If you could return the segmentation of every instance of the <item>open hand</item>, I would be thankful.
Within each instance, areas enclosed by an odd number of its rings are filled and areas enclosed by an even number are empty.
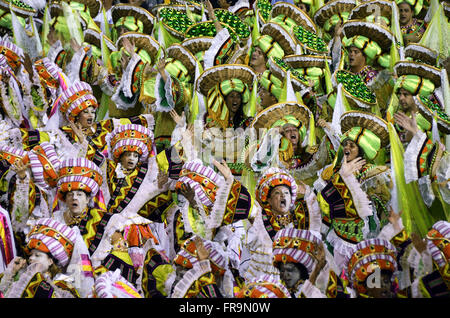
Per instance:
[[[214,159],[213,158],[212,162],[216,168],[217,168],[227,181],[231,180],[233,177],[231,170],[225,161],[226,160],[222,160],[222,163],[220,163]]]
[[[344,160],[341,167],[340,172],[341,176],[343,177],[347,177],[356,172],[360,170],[366,164],[366,160],[362,158],[358,157],[349,162],[347,162],[347,160],[346,156],[344,156]]]

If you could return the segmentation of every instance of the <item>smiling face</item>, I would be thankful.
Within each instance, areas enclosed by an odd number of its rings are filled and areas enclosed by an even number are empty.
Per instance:
[[[268,199],[269,204],[273,213],[277,215],[284,215],[289,213],[291,204],[291,196],[290,188],[284,185],[279,185],[272,189]]]
[[[362,70],[366,64],[366,60],[365,56],[361,50],[354,46],[351,46],[348,50],[349,65],[351,70],[353,73],[357,73]]]
[[[242,97],[240,93],[235,91],[230,92],[225,98],[225,102],[228,109],[232,115],[236,114],[242,104]]]
[[[125,151],[120,157],[120,162],[123,168],[127,170],[134,170],[136,167],[139,160],[139,155],[137,152],[131,151]]]
[[[83,129],[85,128],[89,128],[93,125],[95,121],[95,117],[96,113],[95,114],[95,109],[93,106],[89,106],[89,107],[80,112],[78,116],[76,117],[75,122],[80,124]]]
[[[349,162],[353,160],[358,157],[359,153],[359,148],[357,144],[353,141],[349,139],[348,139],[344,141],[343,145],[343,149],[344,155],[346,158],[347,162]]]
[[[80,190],[72,190],[74,191],[69,191],[66,195],[65,200],[69,210],[70,211],[72,215],[80,215],[88,206],[89,199],[87,194],[84,191]]]
[[[407,2],[403,2],[398,5],[399,13],[399,17],[400,25],[403,26],[409,25],[412,21],[414,12],[410,4],[406,3]]]
[[[298,146],[301,141],[300,139],[300,135],[297,127],[291,124],[287,124],[283,126],[282,131],[282,135],[290,141],[291,141],[293,148],[294,152],[296,151]]]
[[[53,262],[52,258],[46,253],[42,251],[35,249],[33,249],[30,254],[29,258],[28,259],[29,264],[32,264],[39,263],[43,265],[43,272],[44,272],[48,271]]]

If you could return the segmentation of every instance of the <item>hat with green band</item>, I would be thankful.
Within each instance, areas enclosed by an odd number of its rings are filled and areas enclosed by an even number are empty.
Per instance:
[[[360,21],[350,20],[343,24],[343,31],[345,36],[342,40],[343,46],[348,47],[354,46],[362,51],[366,57],[366,64],[377,64],[384,68],[389,68],[391,59],[390,50],[392,43],[395,39],[393,33],[388,29],[376,23]]]
[[[219,22],[221,22],[231,27],[236,33],[240,40],[241,39],[248,39],[251,34],[249,27],[236,15],[224,9],[214,9],[214,13]]]
[[[359,75],[350,72],[345,70],[336,70],[332,77],[333,86],[337,88],[339,84],[342,84],[343,91],[344,95],[349,103],[349,106],[353,109],[358,109],[363,110],[370,111],[372,107],[376,105],[377,101],[376,95],[372,92],[364,82]]]
[[[153,29],[153,25],[155,17],[151,13],[144,9],[144,8],[128,4],[118,4],[111,7],[111,14],[113,22],[115,29],[121,26],[125,27],[128,31],[144,33],[149,35],[152,34]]]
[[[172,38],[172,42],[180,42],[187,37],[185,34],[188,29],[192,26],[196,24],[196,22],[189,18],[189,17],[186,13],[186,9],[191,9],[191,7],[187,7],[183,5],[163,5],[158,8],[157,15],[157,20],[162,22],[163,27]]]
[[[409,61],[400,61],[394,65],[394,71],[398,78],[397,78],[394,90],[396,93],[401,88],[403,88],[412,94],[427,97],[432,94],[435,89],[441,85],[441,72],[438,68],[425,64]]]
[[[189,81],[193,79],[195,74],[196,66],[196,58],[184,47],[180,44],[176,43],[166,49],[166,53],[168,58],[172,58],[171,62],[166,63],[166,69],[171,75],[176,77],[182,81]],[[174,75],[182,73],[181,77]]]
[[[318,9],[314,15],[314,20],[317,26],[321,28],[324,31],[323,38],[328,41],[331,40],[331,35],[334,31],[334,27],[339,23],[343,23],[347,21],[349,15],[352,10],[356,5],[354,0],[334,0],[328,2],[324,5]]]
[[[254,45],[259,47],[263,52],[267,58],[275,57],[280,58],[286,55],[290,55],[295,53],[296,48],[295,41],[292,37],[282,26],[277,23],[273,22],[269,22],[262,27],[260,31],[261,35],[254,44]]]
[[[198,36],[200,37],[189,38],[180,43],[184,47],[195,56],[198,61],[202,61],[204,57],[204,53],[211,47],[211,44],[213,40],[213,37],[205,36]]]
[[[89,28],[84,31],[84,41],[85,43],[90,45],[92,50],[93,55],[97,57],[101,57],[102,37],[102,35],[108,48],[110,52],[113,52],[117,50],[117,49],[114,43],[107,37],[96,30]]]
[[[256,75],[252,69],[248,65],[232,64],[222,64],[206,69],[198,78],[195,85],[197,91],[207,98],[208,108],[208,114],[220,125],[225,128],[227,128],[229,115],[228,109],[225,104],[225,97],[232,92],[235,91],[241,94],[242,98],[242,107],[250,100],[250,89],[255,81],[257,80]]]
[[[450,117],[440,105],[431,101],[428,97],[424,96],[417,95],[413,97],[414,101],[418,108],[419,112],[424,118],[428,120],[429,123],[433,122],[434,117],[436,120],[438,129],[445,134],[450,134]]]
[[[127,40],[135,47],[135,51],[141,58],[145,63],[149,63],[154,64],[156,60],[160,46],[159,42],[155,40],[152,36],[146,34],[135,32],[126,32],[119,37],[116,42],[116,48],[124,48],[124,41]],[[160,52],[163,54],[163,51]]]
[[[257,12],[260,20],[263,24],[269,21],[270,17],[270,13],[272,9],[272,5],[270,0],[256,0],[254,5]]]
[[[343,134],[341,138],[342,141],[349,139],[356,143],[364,152],[367,159],[372,160],[376,157],[380,149],[385,148],[389,143],[389,138],[388,123],[381,118],[373,114],[360,111],[347,111],[341,117],[341,130]]]
[[[283,82],[273,74],[270,70],[265,70],[262,74],[259,80],[260,85],[270,93],[278,100],[280,98],[283,87]]]
[[[269,22],[275,22],[281,25],[289,32],[293,26],[297,26],[299,25],[311,32],[317,33],[318,29],[315,24],[307,14],[296,6],[290,3],[279,1],[274,4],[271,11],[270,16],[271,18]]]
[[[295,92],[300,92],[308,87],[309,84],[306,77],[301,74],[294,69],[290,64],[286,63],[283,59],[275,58],[269,58],[269,70],[277,77],[281,79],[286,78],[288,70],[290,73],[292,86]]]
[[[422,10],[423,6],[423,0],[395,0],[398,6],[399,4],[405,3],[409,4],[414,12],[414,14],[415,16],[419,14]]]

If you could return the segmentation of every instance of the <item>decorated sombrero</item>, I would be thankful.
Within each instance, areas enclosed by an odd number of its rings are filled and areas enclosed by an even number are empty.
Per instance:
[[[187,29],[196,23],[190,19],[186,13],[186,9],[192,9],[191,7],[187,7],[183,5],[162,5],[160,6],[154,6],[157,10],[157,20],[162,22],[163,26],[168,33],[172,36],[179,41],[184,40]]]
[[[95,279],[94,292],[94,298],[142,298],[142,297],[133,285],[123,277],[121,275],[120,269],[116,269],[115,271],[108,271],[102,274]]]
[[[331,63],[331,59],[325,56],[315,55],[292,55],[283,57],[283,61],[289,65],[297,72],[302,75],[307,79],[313,80],[315,83],[315,85],[319,84],[319,79],[327,75],[326,70],[326,63]]]
[[[240,40],[247,40],[251,33],[249,28],[238,16],[227,10],[223,9],[214,9],[214,13],[219,22],[221,22],[227,25],[233,29],[236,33]]]
[[[353,287],[360,293],[366,293],[367,291],[365,282],[369,275],[373,274],[377,268],[380,270],[385,270],[390,271],[393,273],[397,270],[396,249],[388,240],[374,238],[366,240],[359,243],[354,247],[354,252],[350,257],[346,257],[345,269],[346,275]]]
[[[154,16],[144,8],[128,4],[117,4],[111,7],[111,14],[113,21],[114,27],[122,26],[126,27],[129,31],[134,32],[138,32],[146,34],[152,34],[153,28]]]
[[[379,150],[386,147],[389,143],[389,134],[387,122],[381,118],[371,113],[360,111],[347,111],[341,117],[341,122],[342,140],[349,138],[364,150],[366,157],[370,160],[374,159],[377,155]]]
[[[290,3],[279,1],[274,4],[271,11],[271,22],[276,22],[283,25],[289,32],[293,25],[300,26],[311,32],[316,33],[318,30],[315,24],[307,14],[301,10],[296,6]],[[290,23],[286,20],[291,20]]]
[[[392,32],[387,28],[377,23],[354,20],[349,20],[343,24],[343,32],[345,36],[342,41],[344,47],[354,46],[361,50],[367,58],[367,64],[372,64],[376,63],[385,68],[390,65],[390,52],[391,46],[395,38]]]
[[[309,274],[312,272],[317,262],[314,252],[317,252],[317,248],[319,244],[322,244],[321,240],[307,230],[301,230],[293,228],[286,228],[288,229],[283,229],[277,232],[273,240],[273,260],[274,266],[278,267],[280,263],[286,264],[287,263],[299,263],[305,266]]]
[[[198,36],[200,37],[187,38],[180,44],[184,47],[190,52],[191,52],[198,61],[203,61],[205,53],[211,46],[214,38],[209,36]]]
[[[33,4],[32,1],[27,1],[13,0],[7,1],[9,0],[1,0],[0,3],[0,9],[9,11],[11,9],[13,10],[15,14],[21,17],[26,18],[37,15],[37,10],[30,4]]]
[[[251,126],[257,130],[263,128],[269,129],[273,127],[278,121],[287,116],[291,116],[301,122],[307,127],[309,126],[309,122],[311,111],[305,106],[294,101],[287,101],[278,103],[271,106],[258,113],[252,121]]]
[[[262,74],[259,79],[259,84],[265,89],[279,100],[283,87],[283,82],[277,77],[269,70],[265,70]]]
[[[377,101],[376,95],[375,95],[358,75],[345,70],[337,70],[332,76],[333,84],[336,88],[340,84],[342,84],[343,91],[346,98],[349,103],[350,107],[354,109],[369,110],[376,105]]]
[[[116,42],[116,47],[119,48],[123,47],[123,42],[125,39],[129,40],[132,45],[136,48],[136,53],[140,56],[142,60],[146,62],[151,62],[152,64],[156,63],[158,52],[160,48],[159,42],[155,40],[152,36],[146,34],[135,32],[126,32],[119,37]],[[164,57],[164,52],[161,50],[161,57]],[[150,61],[148,59],[149,56]]]
[[[303,26],[295,26],[292,31],[292,33],[296,41],[301,47],[303,51],[302,54],[313,54],[328,55],[328,49],[327,45],[323,39],[317,34],[304,28]]]
[[[213,272],[217,274],[222,276],[228,268],[228,258],[222,247],[218,243],[202,239],[204,246],[209,253],[209,257],[208,258],[211,264],[211,268]],[[193,268],[194,265],[199,262],[197,254],[197,249],[196,245],[194,241],[194,237],[191,237],[184,242],[174,259],[174,263],[188,269]]]
[[[435,51],[429,48],[417,43],[410,43],[405,47],[404,51],[404,55],[407,60],[411,60],[415,62],[426,64],[432,66],[436,66],[438,61],[438,53]]]
[[[421,115],[431,123],[435,117],[438,127],[438,129],[445,134],[450,134],[450,116],[446,113],[444,109],[441,108],[439,104],[435,103],[425,96],[416,95],[412,97]]]
[[[302,74],[295,70],[290,64],[286,63],[283,59],[277,58],[269,58],[269,69],[277,78],[282,79],[286,78],[288,70],[290,73],[291,81],[294,91],[299,92],[303,90],[308,87],[308,81],[306,77]]]
[[[59,172],[58,181],[57,183],[58,199],[64,201],[65,194],[71,191],[81,190],[93,197],[97,194],[103,181],[102,173],[97,165],[85,158],[75,158],[73,159],[67,159],[61,162]]]
[[[135,124],[127,124],[116,127],[108,138],[110,138],[110,143],[111,153],[114,161],[118,162],[122,154],[127,151],[136,152],[140,155],[140,161],[145,162],[149,157],[154,155],[153,150],[154,145],[153,142],[153,134],[151,130],[143,126]]]
[[[21,149],[4,145],[0,147],[0,158],[1,160],[5,160],[11,165],[21,161],[25,163],[28,161],[27,152]]]
[[[385,21],[387,25],[390,25],[390,20],[392,16],[392,5],[393,5],[392,1],[384,0],[373,0],[364,2],[353,8],[348,18],[350,20],[364,20],[370,22],[378,22],[373,18],[378,18],[373,15],[377,13],[380,14],[379,18],[381,18]]]
[[[100,50],[101,50],[102,44],[102,34],[97,30],[90,28],[89,28],[84,31],[84,42],[89,43],[87,44],[93,45]],[[117,50],[117,49],[113,41],[107,37],[108,36],[103,35],[103,38],[110,52],[113,52]],[[100,56],[102,55],[97,55]]]
[[[298,188],[295,179],[286,171],[282,169],[274,167],[272,167],[265,170],[260,178],[257,183],[256,192],[256,199],[264,208],[270,204],[268,202],[270,190],[275,187],[280,185],[286,186],[290,189],[291,195],[291,209],[295,204]]]
[[[431,254],[433,260],[437,267],[441,270],[445,268],[448,263],[450,259],[450,223],[446,221],[442,220],[435,223],[427,234],[427,247]]]
[[[58,265],[63,267],[69,264],[71,258],[74,250],[74,246],[77,238],[75,230],[51,218],[40,218],[36,223],[27,236],[28,241],[24,251],[29,255],[34,248],[45,253],[49,253],[58,263]]]
[[[75,120],[75,117],[79,115],[81,111],[91,106],[97,109],[98,104],[90,85],[84,82],[76,82],[62,93],[61,98],[59,102],[61,112],[68,120],[73,121]]]
[[[280,46],[283,51],[283,56],[288,55],[295,54],[296,50],[296,46],[295,41],[289,32],[284,29],[280,24],[273,22],[268,22],[261,28],[260,33],[263,38],[265,35],[270,36],[270,41],[275,42]],[[267,50],[264,53],[270,57],[268,50],[271,50],[273,46],[267,46]],[[262,41],[259,38],[258,41]]]
[[[243,83],[249,87],[251,87],[253,83],[256,79],[256,75],[252,69],[248,65],[230,64],[224,64],[222,65],[214,66],[204,71],[199,77],[196,82],[196,89],[205,96],[207,96],[211,89],[224,81],[232,79],[240,79]]]
[[[438,87],[441,86],[441,70],[430,65],[411,61],[400,61],[394,65],[394,71],[398,78],[396,82],[396,89],[401,87],[407,90],[414,95],[419,95],[427,97]]]
[[[324,5],[318,9],[314,15],[314,20],[317,26],[324,30],[326,40],[330,40],[330,34],[334,32],[334,27],[339,23],[343,23],[347,21],[351,11],[356,5],[355,0],[334,0],[328,2]]]
[[[271,275],[264,275],[264,276],[256,278],[243,286],[236,295],[236,298],[291,298],[290,294],[288,290],[278,279]]]
[[[69,3],[71,6],[76,8],[81,11],[88,11],[85,9],[88,9],[91,17],[94,18],[98,15],[102,6],[102,4],[100,0],[70,0]],[[76,4],[82,5],[84,7],[80,7]]]
[[[196,60],[193,54],[183,46],[180,44],[176,43],[169,46],[166,50],[167,58],[172,58],[172,59],[180,61],[186,68],[191,78],[194,78],[194,76],[196,68]]]
[[[94,80],[94,75],[98,69],[98,65],[96,61],[97,57],[95,54],[99,52],[91,49],[91,45],[86,44],[75,53],[74,53],[69,63],[66,65],[65,72],[70,79],[74,81],[81,81],[85,82],[90,83]]]

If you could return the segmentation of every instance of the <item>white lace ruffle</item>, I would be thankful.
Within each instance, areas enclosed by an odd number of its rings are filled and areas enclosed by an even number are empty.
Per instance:
[[[418,179],[417,161],[420,154],[420,150],[427,138],[427,135],[423,131],[419,130],[413,137],[407,147],[404,153],[404,173],[406,184],[411,182],[419,180]]]

